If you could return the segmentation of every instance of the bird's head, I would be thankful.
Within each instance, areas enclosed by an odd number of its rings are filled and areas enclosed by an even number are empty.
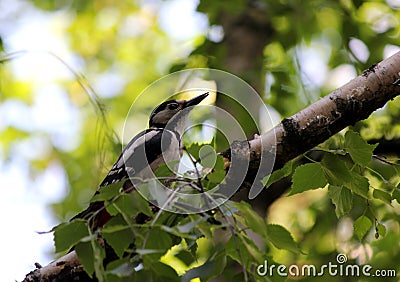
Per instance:
[[[172,122],[174,127],[182,127],[190,111],[194,106],[198,104],[208,96],[208,93],[204,93],[189,100],[172,100],[166,101],[162,103],[153,110],[150,116],[149,123],[150,128],[165,128],[168,124]],[[181,133],[180,128],[171,128]]]

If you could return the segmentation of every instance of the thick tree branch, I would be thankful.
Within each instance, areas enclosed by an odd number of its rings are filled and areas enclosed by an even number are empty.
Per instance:
[[[376,65],[372,66],[347,84],[343,86],[289,118],[285,119],[272,130],[263,135],[261,139],[256,139],[249,141],[250,146],[250,150],[260,154],[262,148],[267,149],[275,145],[275,137],[276,139],[276,168],[282,167],[286,162],[318,145],[326,140],[333,135],[346,127],[366,118],[374,111],[384,106],[387,102],[400,94],[400,51],[398,53]]]
[[[274,170],[280,168],[288,161],[306,152],[346,127],[366,118],[374,111],[382,107],[389,101],[400,94],[400,51],[380,63],[372,66],[350,82],[334,91],[291,117],[285,119],[277,126],[257,139],[249,140],[251,155],[255,163],[259,162],[262,151],[269,151],[276,145],[276,156]],[[248,186],[261,179],[266,174],[258,173],[258,165],[251,165],[246,178]],[[270,189],[272,191],[265,191],[262,198],[277,198],[286,191]]]
[[[311,149],[346,127],[366,118],[374,111],[382,107],[390,100],[400,94],[400,51],[377,65],[372,66],[361,75],[340,88],[289,118],[284,119],[281,123],[258,139],[253,139],[248,142],[251,151],[252,163],[248,172],[247,181],[253,182],[258,169],[256,165],[260,160],[262,150],[267,151],[276,145],[276,159],[274,169],[282,167],[286,162]],[[36,270],[28,274],[24,281],[86,281],[87,277],[79,263],[75,252],[71,252],[58,260],[42,268]],[[70,273],[69,279],[65,280],[66,272]],[[281,194],[285,191],[274,191]]]
[[[48,282],[55,281],[59,282],[76,281],[92,281],[83,269],[75,251],[73,251],[63,256],[42,268],[38,268],[28,274],[27,274],[23,282]]]

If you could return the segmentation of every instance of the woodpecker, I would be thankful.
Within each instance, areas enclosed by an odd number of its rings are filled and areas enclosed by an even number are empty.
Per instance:
[[[131,187],[135,185],[135,179],[147,179],[153,177],[153,172],[161,165],[175,160],[179,160],[182,154],[182,143],[181,139],[189,112],[197,105],[208,96],[208,92],[188,100],[171,100],[163,102],[151,112],[149,120],[149,128],[139,133],[128,143],[115,163],[97,189],[96,194],[107,185],[127,180]],[[71,219],[82,218],[87,219],[96,212],[91,228],[95,229],[102,226],[112,218],[104,208],[104,201],[91,202],[88,208]]]

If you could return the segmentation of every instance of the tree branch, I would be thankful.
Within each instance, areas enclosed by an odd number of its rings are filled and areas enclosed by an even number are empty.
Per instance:
[[[261,151],[267,151],[276,146],[276,156],[274,170],[282,167],[286,162],[311,149],[346,127],[366,118],[374,111],[384,106],[387,102],[400,94],[400,51],[394,55],[378,64],[372,66],[347,84],[289,118],[284,119],[280,124],[259,138],[248,141],[252,163],[248,172],[246,180],[250,183],[255,182],[258,169],[257,165],[260,161]],[[24,281],[87,281],[84,271],[80,264],[75,252],[72,252],[42,268],[36,270],[28,274]],[[65,280],[65,275],[69,273],[69,279]],[[283,190],[273,192],[283,194]]]
[[[252,162],[259,163],[262,151],[270,151],[276,145],[276,154],[274,170],[281,168],[288,161],[306,152],[348,126],[353,125],[358,121],[365,119],[374,111],[382,107],[389,101],[400,94],[400,51],[376,65],[371,66],[359,76],[291,117],[283,119],[281,123],[258,139],[249,140]],[[258,173],[258,165],[251,165],[246,178],[248,187],[256,181],[260,181],[266,174]],[[271,197],[277,198],[286,191],[273,189]],[[250,199],[253,198],[250,192]]]
[[[249,141],[250,146],[250,150],[260,154],[262,148],[267,149],[274,145],[274,140],[276,137],[276,168],[282,167],[286,162],[318,145],[326,140],[333,135],[346,127],[354,124],[358,121],[365,119],[374,111],[384,106],[387,102],[400,94],[400,52],[376,65],[372,66],[357,77],[348,83],[289,118],[284,119],[280,124],[270,131],[263,135],[261,139],[256,139]]]
[[[45,266],[37,269],[27,274],[23,282],[46,282],[55,281],[59,282],[78,281],[96,281],[89,278],[89,277],[84,270],[79,260],[75,251],[69,253]]]

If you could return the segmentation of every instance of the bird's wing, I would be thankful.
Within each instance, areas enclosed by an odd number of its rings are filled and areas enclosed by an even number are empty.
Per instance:
[[[159,161],[159,157],[162,153],[163,148],[167,148],[169,144],[171,144],[174,133],[161,129],[147,129],[135,136],[124,149],[118,159],[100,185],[96,192],[97,195],[100,189],[112,183],[116,183],[133,176],[141,177],[140,173],[146,168],[151,168],[152,164]],[[95,212],[99,212],[94,220],[93,228],[104,225],[111,217],[104,208],[104,202],[100,201],[98,202],[91,202],[88,208],[72,218],[71,220],[78,218],[87,218]]]
[[[99,188],[117,182],[121,181],[129,177],[136,176],[140,177],[140,173],[143,169],[154,161],[161,153],[161,138],[163,134],[163,129],[148,129],[141,132],[132,139],[124,149],[118,159],[99,186]]]

